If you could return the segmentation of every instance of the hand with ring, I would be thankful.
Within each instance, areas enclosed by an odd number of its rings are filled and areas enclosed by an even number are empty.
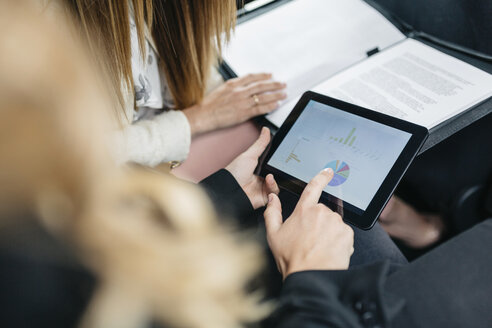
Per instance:
[[[284,90],[287,84],[276,81],[272,81],[272,74],[261,73],[259,74],[250,74],[246,76],[229,80],[205,97],[201,103],[183,110],[189,121],[191,129],[193,135],[231,126],[244,122],[253,117],[271,112],[277,108],[282,100],[286,99],[287,96]]]
[[[259,106],[259,97],[255,94],[254,96],[253,94],[253,99],[254,99],[256,107],[258,104]]]

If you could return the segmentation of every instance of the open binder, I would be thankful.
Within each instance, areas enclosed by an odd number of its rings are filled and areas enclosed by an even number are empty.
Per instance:
[[[409,106],[415,106],[414,110],[421,110],[417,107],[421,105],[412,103],[414,96],[429,102],[434,101],[434,105],[424,110],[439,109],[442,106],[442,113],[461,101],[464,103],[443,116],[422,120],[422,117],[409,117],[409,121],[428,127],[430,136],[420,152],[423,152],[469,125],[492,112],[492,57],[443,41],[414,29],[371,0],[344,0],[343,2],[334,0],[278,0],[239,17],[237,32],[240,32],[241,44],[236,51],[251,49],[246,58],[226,52],[220,69],[225,79],[235,77],[238,70],[241,76],[241,65],[246,69],[254,69],[259,61],[264,60],[265,54],[269,54],[268,45],[255,43],[254,33],[248,30],[255,24],[261,28],[269,25],[266,19],[298,14],[294,11],[314,11],[312,21],[297,22],[297,24],[306,24],[306,33],[313,33],[319,37],[319,42],[329,42],[330,38],[323,37],[329,30],[312,30],[323,24],[316,21],[316,17],[321,17],[319,8],[328,7],[334,3],[344,8],[331,19],[340,19],[340,26],[351,24],[343,22],[343,20],[361,20],[362,24],[354,27],[364,29],[361,33],[360,39],[353,42],[366,46],[363,56],[358,48],[343,50],[345,45],[343,39],[338,43],[341,64],[338,67],[332,68],[327,66],[331,61],[336,62],[338,60],[330,59],[335,52],[327,52],[327,65],[314,66],[303,78],[297,79],[305,83],[293,83],[297,88],[288,93],[292,96],[282,110],[287,111],[281,115],[278,113],[262,118],[262,123],[277,127],[284,121],[280,116],[286,117],[289,111],[285,109],[293,106],[299,94],[309,89],[398,117],[399,114],[385,112],[386,109],[378,105],[364,103],[361,99],[350,99],[350,95],[340,87],[348,84],[350,77],[359,74],[368,79],[376,80],[376,76],[364,71],[386,73],[378,65],[387,65],[384,61],[387,56],[389,59],[398,59],[398,55],[411,55],[405,49],[411,49],[422,54],[422,65],[428,65],[430,70],[442,70],[441,67],[430,67],[430,65],[447,65],[448,71],[442,73],[475,86],[466,91],[466,85],[459,85],[458,81],[455,89],[457,90],[456,100],[450,97],[451,105],[447,106],[437,95],[436,101],[419,92],[420,84],[412,86],[407,77],[398,77],[398,72],[403,72],[401,66],[390,72],[394,81],[393,84],[403,83],[403,90],[396,90],[395,95],[409,98]],[[304,57],[300,56],[300,63],[293,61],[285,65],[285,70],[296,71],[317,61],[321,56]],[[265,38],[264,34],[272,33],[279,38],[289,38],[291,35],[282,35],[283,31],[289,29],[267,30],[260,31],[260,39]],[[299,41],[300,34],[283,41],[294,44]],[[376,95],[380,90],[382,95],[386,95],[383,85],[381,90],[377,89],[378,86],[372,82],[368,82],[370,87],[376,85]],[[448,84],[442,87],[449,90],[438,90],[437,92],[451,93],[454,92]],[[279,63],[272,61],[280,72],[283,58],[280,58]],[[317,47],[325,51],[330,51],[329,47]],[[371,46],[371,40],[377,40],[375,47]],[[266,65],[263,71],[272,71]],[[300,54],[310,49],[300,49]],[[255,47],[261,47],[256,54]],[[426,79],[418,76],[415,80]],[[395,96],[396,104],[401,104]],[[365,20],[369,23],[365,26],[363,24]],[[418,62],[419,58],[412,58]],[[295,29],[295,21],[292,24]],[[360,16],[357,13],[362,12]]]

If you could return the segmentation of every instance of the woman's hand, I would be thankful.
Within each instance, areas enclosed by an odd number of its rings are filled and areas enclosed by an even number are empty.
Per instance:
[[[252,206],[256,209],[266,205],[268,201],[268,195],[272,193],[277,194],[279,193],[279,188],[272,175],[270,174],[264,179],[258,176],[254,175],[254,171],[258,163],[259,158],[270,142],[270,132],[267,128],[263,127],[260,135],[256,142],[247,150],[241,154],[229,164],[226,168],[234,177],[248,197],[251,202]]]
[[[271,112],[279,106],[279,101],[286,99],[286,95],[282,90],[287,86],[283,83],[271,81],[272,75],[263,73],[261,74],[251,74],[244,77],[229,80],[205,97],[201,103],[186,109],[182,111],[187,117],[190,124],[192,135],[198,134],[230,126],[244,122],[253,117]]]
[[[323,204],[318,204],[322,191],[333,177],[333,170],[329,169],[323,171],[313,178],[304,190],[292,215],[283,223],[281,204],[276,194],[270,194],[267,208],[264,214],[266,226],[268,243],[276,260],[277,266],[284,279],[291,273],[308,270],[340,270],[348,268],[350,259],[353,252],[353,230],[343,222],[341,216],[331,210]]]

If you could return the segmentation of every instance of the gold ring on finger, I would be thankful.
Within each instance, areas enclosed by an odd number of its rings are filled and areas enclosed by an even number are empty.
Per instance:
[[[259,101],[260,101],[258,96],[255,94],[251,97],[254,99],[255,105],[255,106],[259,105]]]

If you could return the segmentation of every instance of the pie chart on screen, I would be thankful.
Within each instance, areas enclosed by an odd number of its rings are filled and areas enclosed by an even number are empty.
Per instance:
[[[334,186],[338,186],[344,183],[348,178],[350,173],[350,169],[348,165],[348,164],[343,161],[339,160],[335,160],[330,162],[324,167],[327,168],[332,168],[334,172],[334,176],[333,178],[328,185],[334,187]]]

